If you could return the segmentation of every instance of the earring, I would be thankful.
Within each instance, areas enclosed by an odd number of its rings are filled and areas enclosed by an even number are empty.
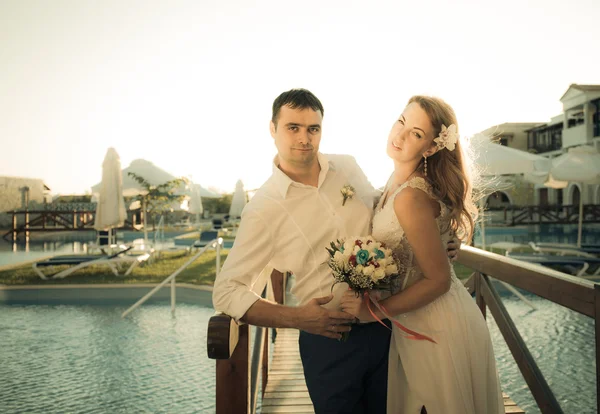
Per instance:
[[[424,174],[426,178],[427,176],[427,156],[424,156]]]

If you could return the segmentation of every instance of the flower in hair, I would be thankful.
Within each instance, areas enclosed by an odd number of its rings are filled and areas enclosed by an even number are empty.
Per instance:
[[[452,123],[447,129],[445,125],[442,125],[442,129],[438,137],[433,140],[437,143],[438,150],[439,149],[447,148],[449,151],[453,151],[455,149],[459,136],[456,125]]]

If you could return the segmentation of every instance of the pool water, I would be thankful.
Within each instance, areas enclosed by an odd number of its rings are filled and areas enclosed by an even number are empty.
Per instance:
[[[207,321],[214,311],[210,308],[181,304],[176,309],[176,318],[171,318],[170,307],[162,305],[145,305],[124,320],[119,316],[127,307],[70,306],[0,306],[0,413],[195,413],[214,412],[215,396],[215,362],[206,357],[206,337]]]
[[[208,320],[214,313],[213,308],[179,304],[174,319],[168,305],[144,305],[124,320],[120,316],[126,307],[92,306],[0,305],[0,413],[211,413],[215,411],[215,362],[206,357],[206,333]],[[506,307],[565,413],[594,413],[596,405],[594,322],[589,318],[533,295],[525,293],[538,309],[533,311],[523,302],[496,284]],[[488,324],[492,337],[503,390],[529,414],[540,412],[503,338],[488,311]]]

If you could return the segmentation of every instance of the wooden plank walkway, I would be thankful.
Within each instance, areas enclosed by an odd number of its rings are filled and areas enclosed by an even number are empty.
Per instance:
[[[299,331],[294,329],[278,329],[272,360],[269,371],[268,381],[262,403],[262,413],[314,413],[314,409],[308,393],[304,377],[298,346]],[[518,407],[507,395],[503,394],[504,398],[505,412],[512,414],[524,414],[523,410]]]

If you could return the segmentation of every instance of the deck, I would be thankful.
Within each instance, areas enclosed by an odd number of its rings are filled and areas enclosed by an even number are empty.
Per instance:
[[[299,331],[292,329],[278,329],[271,366],[269,372],[267,385],[262,402],[262,413],[315,413],[306,387],[298,346]],[[505,413],[515,414],[524,413],[505,393],[504,396]]]

